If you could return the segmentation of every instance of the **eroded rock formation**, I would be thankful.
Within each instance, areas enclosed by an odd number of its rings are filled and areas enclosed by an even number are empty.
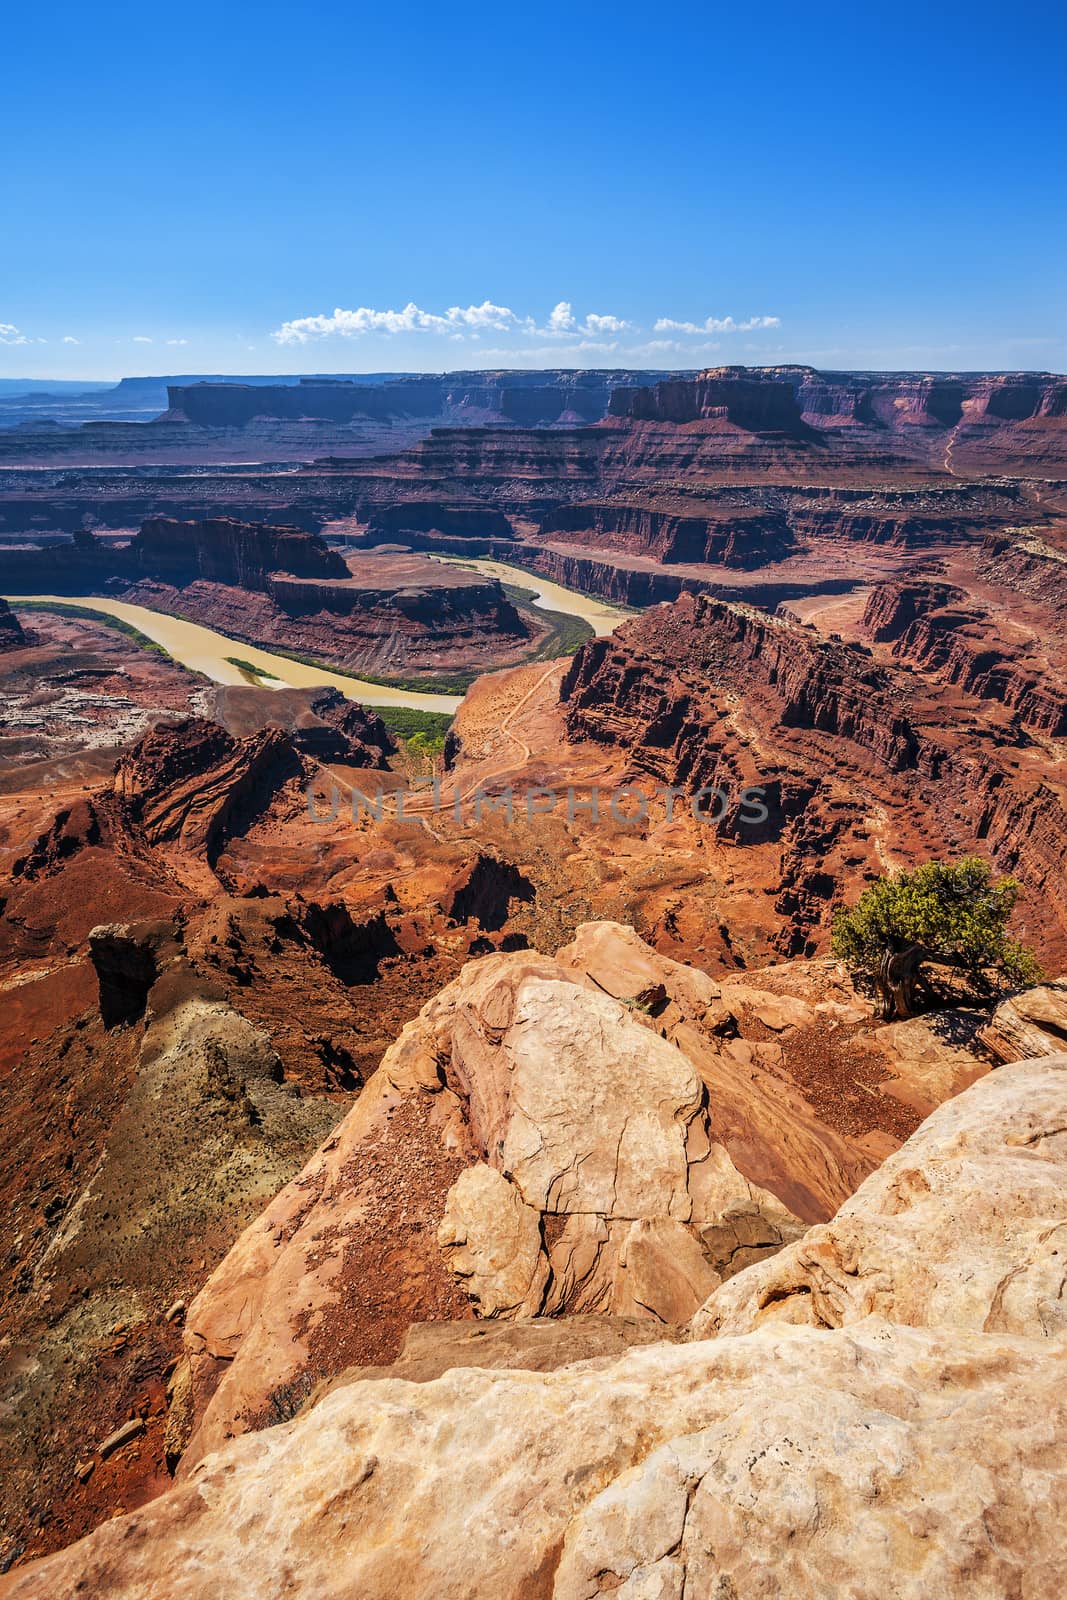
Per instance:
[[[194,1427],[182,1470],[269,1407],[271,1394],[303,1378],[329,1376],[367,1344],[368,1292],[378,1295],[379,1322],[403,1333],[404,1285],[359,1284],[353,1264],[408,1238],[410,1194],[420,1192],[437,1237],[417,1243],[424,1274],[447,1298],[453,1276],[482,1317],[595,1312],[684,1322],[719,1281],[803,1229],[772,1191],[749,1182],[711,1132],[708,1090],[678,1039],[668,1042],[640,1006],[690,1019],[696,1038],[713,1038],[714,1023],[730,1013],[715,984],[603,924],[555,962],[525,953],[491,956],[471,966],[406,1028],[337,1134],[239,1243],[189,1313],[186,1330]],[[628,964],[661,973],[680,998],[672,1002],[661,976],[652,1001],[617,1001],[591,973],[617,947],[628,951]],[[399,1191],[381,1187],[380,1167],[418,1125],[420,1137],[408,1146],[409,1180]],[[824,1162],[863,1163],[823,1129]],[[744,1121],[743,1094],[731,1114]],[[313,1261],[316,1292],[306,1294]],[[797,1136],[820,1138],[813,1126]]]
[[[1063,1577],[1067,1476],[1061,1384],[1063,1270],[1053,1242],[1063,1223],[1066,1056],[1002,1069],[941,1110],[831,1224],[720,1287],[694,1323],[693,1342],[649,1344],[605,1365],[575,1341],[576,1365],[519,1373],[472,1366],[469,1344],[454,1369],[435,1377],[433,1365],[334,1386],[295,1421],[232,1442],[151,1507],[106,1524],[87,1541],[1,1583],[4,1600],[33,1600],[79,1586],[123,1600],[148,1592],[161,1597],[285,1587],[293,1594],[465,1596],[473,1592],[573,1600],[608,1590],[680,1600],[684,1592],[825,1594],[827,1583],[867,1600],[883,1595],[1056,1594]],[[820,1326],[788,1324],[789,1301],[774,1299],[757,1327],[745,1313],[777,1270],[812,1259],[810,1303],[831,1314]],[[844,1239],[850,1238],[838,1296],[814,1292],[829,1276],[824,1239]],[[979,1207],[966,1232],[945,1239],[955,1185]],[[875,1272],[893,1232],[906,1234],[910,1254]],[[744,1332],[723,1330],[726,1307],[736,1307]],[[922,1270],[934,1251],[942,1258],[936,1284]],[[271,1538],[254,1537],[269,1513]]]
[[[4,599],[0,599],[0,654],[23,648],[29,642],[20,620]]]
[[[718,833],[738,847],[757,850],[772,844],[779,853],[777,908],[795,919],[783,953],[813,952],[799,929],[824,919],[847,870],[879,809],[895,809],[895,850],[931,856],[943,851],[946,825],[962,847],[984,849],[1006,870],[1017,871],[1034,896],[1048,896],[1053,920],[1047,954],[1055,961],[1062,955],[1062,854],[1067,818],[1056,772],[1036,750],[1032,760],[1019,760],[1011,741],[969,736],[979,720],[944,702],[916,676],[900,675],[857,640],[826,638],[792,620],[701,596],[685,596],[579,651],[561,684],[570,738],[623,750],[632,772],[662,785],[726,796],[717,818]],[[744,800],[755,789],[767,813],[761,818]],[[1035,716],[1050,703],[1036,690],[1028,707]],[[974,680],[971,689],[991,690],[992,680]],[[929,828],[936,813],[938,845]]]

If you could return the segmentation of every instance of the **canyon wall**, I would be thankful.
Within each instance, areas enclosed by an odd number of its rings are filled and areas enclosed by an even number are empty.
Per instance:
[[[317,535],[295,528],[239,522],[231,518],[188,521],[164,517],[149,518],[127,545],[105,542],[80,532],[71,543],[10,549],[3,553],[3,581],[12,591],[31,593],[40,589],[71,594],[94,590],[117,579],[132,583],[146,577],[179,586],[202,580],[266,593],[269,575],[280,570],[310,578],[346,580],[350,575],[343,559]]]
[[[1067,415],[1067,377],[1048,373],[896,373],[819,371],[808,367],[745,368],[733,365],[618,392],[612,397],[610,415],[682,423],[719,418],[751,431],[796,430],[805,425],[824,430],[859,427],[952,429],[963,421],[1009,423],[1042,418],[1057,419]]]
[[[794,542],[784,515],[780,512],[708,507],[697,502],[673,501],[669,495],[657,504],[625,502],[573,502],[554,511],[541,521],[539,533],[545,539],[574,534],[574,542],[652,556],[664,563],[716,563],[727,567],[752,568],[782,559],[791,552]]]
[[[180,585],[198,579],[266,592],[271,573],[287,573],[303,579],[348,579],[348,570],[341,556],[328,548],[319,536],[294,528],[244,523],[222,518],[203,521],[183,521],[161,517],[149,519],[129,545],[122,562],[126,570]]]
[[[1060,960],[1067,940],[1067,893],[1063,864],[1067,841],[1067,806],[1062,786],[1043,751],[984,729],[976,712],[948,701],[919,677],[878,662],[862,644],[823,638],[811,627],[702,595],[687,595],[580,649],[562,681],[569,738],[616,748],[632,771],[688,792],[722,787],[730,800],[716,826],[720,837],[753,853],[752,873],[772,887],[783,923],[778,946],[786,955],[813,951],[815,930],[826,929],[831,905],[867,853],[873,830],[881,866],[976,850],[1024,881],[1031,908],[1046,906],[1047,953]],[[740,796],[751,785],[759,788],[768,814],[761,822],[746,818]],[[891,856],[880,840],[891,816]],[[1035,697],[1029,710],[1043,716],[1043,703]]]
[[[995,701],[1013,712],[1021,724],[1055,738],[1067,734],[1067,683],[1049,663],[1038,638],[1025,639],[1018,625],[1010,638],[985,606],[972,601],[966,592],[943,582],[903,581],[876,586],[868,599],[863,621],[877,643],[891,643],[893,655],[980,699]]]
[[[496,421],[525,427],[595,422],[606,414],[612,391],[646,381],[654,374],[598,371],[483,371],[390,378],[380,383],[304,378],[295,384],[254,386],[222,382],[170,387],[168,394],[170,411],[204,427],[234,427],[262,418],[346,422],[369,417],[379,421],[406,418],[463,421]]]
[[[611,398],[610,415],[644,421],[684,424],[696,421],[720,421],[751,432],[779,431],[798,434],[805,429],[792,383],[768,370],[751,373],[742,368],[724,368],[705,372],[693,378],[668,379],[651,386],[616,391]]]

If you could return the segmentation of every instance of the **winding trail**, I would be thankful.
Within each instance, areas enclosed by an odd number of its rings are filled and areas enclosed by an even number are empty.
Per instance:
[[[943,457],[943,468],[949,475],[958,476],[951,464],[951,458],[955,445],[958,433],[963,424],[963,418],[950,431]]]

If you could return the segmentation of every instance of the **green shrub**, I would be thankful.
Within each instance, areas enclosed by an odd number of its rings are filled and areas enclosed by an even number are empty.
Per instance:
[[[834,954],[872,979],[881,999],[884,1017],[905,1017],[915,1014],[919,989],[932,1004],[938,1000],[923,964],[936,963],[960,970],[981,994],[992,995],[999,983],[1020,984],[1036,981],[1042,973],[1031,951],[1008,936],[1007,925],[1020,893],[1020,885],[1010,876],[994,881],[989,865],[972,855],[952,863],[928,862],[911,872],[903,871],[870,884],[853,908],[839,910],[833,922],[832,947]]]

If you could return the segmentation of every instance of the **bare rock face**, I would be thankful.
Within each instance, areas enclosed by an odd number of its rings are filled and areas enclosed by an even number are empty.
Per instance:
[[[198,717],[156,726],[117,765],[112,788],[125,829],[163,853],[171,870],[209,894],[218,887],[212,871],[235,819],[265,806],[282,783],[307,772],[289,737],[273,726],[246,739],[235,740],[219,725]]]
[[[683,1600],[686,1595],[919,1600],[1059,1596],[1067,1579],[1067,1404],[1062,1387],[1067,1055],[1000,1068],[941,1109],[833,1221],[769,1264],[754,1266],[717,1291],[686,1344],[657,1342],[609,1359],[618,1328],[590,1359],[561,1367],[543,1350],[538,1370],[512,1370],[509,1348],[478,1366],[471,1339],[461,1337],[440,1377],[436,1334],[404,1360],[412,1380],[370,1373],[327,1390],[295,1421],[231,1443],[196,1466],[188,1481],[135,1514],[106,1523],[82,1543],[0,1582],[2,1600],[84,1593],[120,1600],[200,1600],[216,1594],[464,1600],[473,1593],[517,1600],[590,1600],[606,1591],[635,1600]],[[807,1247],[807,1298],[823,1316],[774,1316],[767,1281],[778,1262],[799,1260]],[[731,1304],[737,1331],[715,1333],[715,1305]],[[537,1344],[521,1323],[505,1343]],[[836,1279],[827,1269],[837,1240],[842,1254]],[[950,1214],[966,1220],[948,1244]]]
[[[617,1000],[569,981],[527,974],[513,961],[511,973],[487,963],[469,981],[467,1002],[453,1024],[449,1070],[468,1106],[471,1132],[486,1155],[485,1178],[476,1198],[468,1172],[449,1198],[441,1241],[452,1251],[457,1234],[466,1244],[458,1265],[483,1316],[515,1303],[512,1276],[522,1261],[521,1276],[543,1299],[523,1299],[522,1310],[646,1312],[666,1321],[685,1320],[695,1299],[730,1270],[739,1238],[773,1249],[798,1228],[795,1218],[770,1194],[746,1182],[721,1146],[711,1144],[703,1085],[682,1052],[633,1020]],[[481,1240],[481,1260],[487,1261],[491,1242],[514,1234],[516,1242],[499,1276],[485,1268],[469,1273],[472,1239]],[[554,1235],[535,1268],[526,1268],[527,1240],[540,1239],[542,1227]],[[487,1182],[495,1168],[504,1184]]]
[[[518,1190],[493,1168],[480,1163],[464,1171],[450,1190],[437,1238],[455,1275],[461,1279],[483,1316],[536,1315],[542,1306],[549,1267],[541,1247],[540,1213],[524,1202]]]
[[[618,999],[637,1023],[656,1031],[682,1052],[705,1086],[716,1139],[748,1180],[771,1191],[796,1215],[810,1222],[826,1220],[894,1144],[872,1134],[850,1139],[828,1125],[782,1075],[783,1047],[799,1026],[858,1021],[867,1013],[857,1008],[857,993],[823,963],[813,978],[803,966],[730,974],[716,981],[698,969],[658,954],[627,925],[605,921],[581,925],[573,942],[557,952],[557,960],[589,985]],[[734,1270],[756,1257],[738,1258]],[[799,993],[780,993],[783,983]]]
[[[828,1224],[816,1227],[772,1260],[759,1263],[714,1293],[693,1322],[696,1337],[742,1333],[774,1320],[837,1329],[875,1314],[908,1325],[1061,1338],[1067,1331],[1067,1211],[1067,1134],[1062,1113],[1067,1102],[1067,1056],[1056,1055],[998,1070],[939,1107],[908,1142],[868,1178]]]
[[[359,1331],[365,1317],[404,1333],[402,1284],[419,1272],[422,1294],[436,1294],[444,1314],[457,1314],[468,1298],[482,1318],[595,1312],[685,1323],[723,1278],[798,1235],[804,1226],[773,1193],[746,1178],[711,1133],[705,1083],[678,1046],[661,1035],[651,1021],[561,962],[524,952],[492,955],[469,966],[406,1027],[357,1103],[320,1152],[242,1237],[189,1310],[184,1334],[196,1419],[182,1471],[230,1435],[262,1422],[274,1393],[304,1377],[330,1377],[369,1345]],[[644,950],[689,999],[691,1015],[714,998],[711,979],[661,958],[608,923],[603,940],[628,948],[632,968]],[[402,1283],[355,1272],[357,1262],[379,1262],[388,1250],[402,1257]],[[597,938],[589,932],[579,943],[595,966]],[[375,1294],[355,1304],[372,1280]]]
[[[864,1600],[1057,1595],[1062,1590],[1067,1479],[1061,1444],[1067,1408],[1046,1351],[1036,1341],[897,1328],[875,1321],[824,1335],[785,1326],[691,1346],[662,1344],[634,1351],[607,1368],[581,1366],[546,1373],[456,1370],[427,1385],[389,1379],[338,1389],[297,1422],[237,1441],[199,1467],[193,1479],[137,1513],[106,1523],[81,1544],[0,1582],[3,1600],[45,1600],[76,1591],[112,1600],[214,1600],[214,1596],[460,1600],[476,1595],[512,1600],[587,1600],[605,1591],[627,1597],[788,1595],[793,1600],[843,1593]]]
[[[999,1061],[1007,1062],[1060,1053],[1067,1045],[1067,977],[1052,983],[1030,988],[1001,1002],[979,1033],[979,1040]]]

